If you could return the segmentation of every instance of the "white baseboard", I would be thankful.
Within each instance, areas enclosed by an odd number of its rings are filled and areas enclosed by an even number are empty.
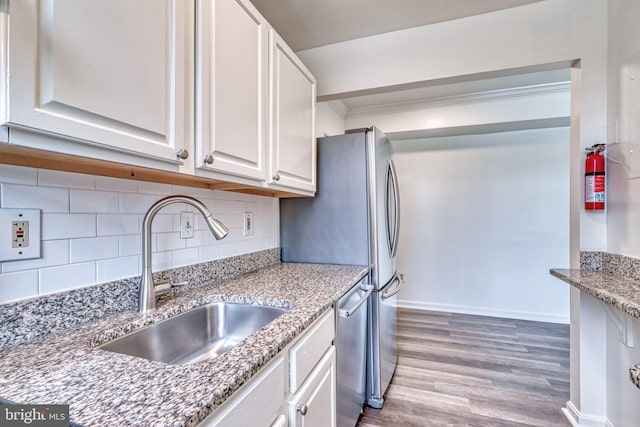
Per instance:
[[[435,311],[487,316],[526,320],[566,324],[570,323],[569,315],[564,316],[546,313],[523,312],[517,311],[498,310],[482,307],[455,305],[432,303],[419,302],[407,300],[403,300],[397,299],[397,306],[403,308],[408,308]]]
[[[566,404],[565,408],[562,408],[562,412],[573,427],[615,427],[607,418],[590,415],[581,414],[580,412],[570,400]]]

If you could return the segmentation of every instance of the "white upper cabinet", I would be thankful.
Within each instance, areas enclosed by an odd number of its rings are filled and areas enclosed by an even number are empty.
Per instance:
[[[1,123],[12,129],[62,136],[63,140],[51,138],[32,138],[28,133],[20,132],[10,134],[11,142],[60,152],[112,159],[123,153],[131,156],[126,159],[149,159],[162,168],[177,171],[181,162],[176,155],[192,137],[191,108],[193,93],[193,4],[180,0],[19,0],[9,2],[9,18],[8,33],[4,41],[9,57],[4,69],[8,76],[8,94]]]
[[[270,34],[270,65],[271,83],[270,94],[271,110],[270,149],[270,187],[283,187],[299,190],[312,196],[316,189],[316,148],[315,125],[316,85],[315,78],[276,32],[272,30]]]
[[[228,174],[257,181],[255,185],[262,185],[265,179],[265,154],[267,134],[268,82],[268,24],[250,2],[239,0],[203,0],[197,2],[196,69],[196,166],[200,174],[217,178],[221,176],[209,172]]]

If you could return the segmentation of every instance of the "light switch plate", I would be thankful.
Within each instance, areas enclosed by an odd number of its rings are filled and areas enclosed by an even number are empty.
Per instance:
[[[0,210],[0,261],[8,261],[37,258],[41,258],[41,211],[38,209],[9,209],[5,208]]]
[[[180,238],[183,239],[194,238],[194,212],[180,212]]]

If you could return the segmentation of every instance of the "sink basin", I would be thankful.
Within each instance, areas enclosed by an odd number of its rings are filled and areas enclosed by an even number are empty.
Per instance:
[[[214,358],[226,352],[254,332],[286,312],[288,308],[221,302],[217,302],[195,308],[172,318],[151,325],[99,346],[98,348],[109,351],[175,365],[184,365]]]

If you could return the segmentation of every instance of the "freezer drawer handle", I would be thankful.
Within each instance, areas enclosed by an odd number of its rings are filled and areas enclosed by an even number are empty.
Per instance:
[[[366,290],[366,292],[356,304],[352,307],[348,309],[342,309],[338,310],[338,316],[342,318],[347,318],[354,314],[358,309],[367,299],[371,294],[373,290],[373,285],[366,285],[361,288],[364,290]]]
[[[397,285],[389,290],[382,293],[381,297],[382,301],[393,296],[399,292],[403,284],[403,282],[398,276],[394,276],[393,280]]]

